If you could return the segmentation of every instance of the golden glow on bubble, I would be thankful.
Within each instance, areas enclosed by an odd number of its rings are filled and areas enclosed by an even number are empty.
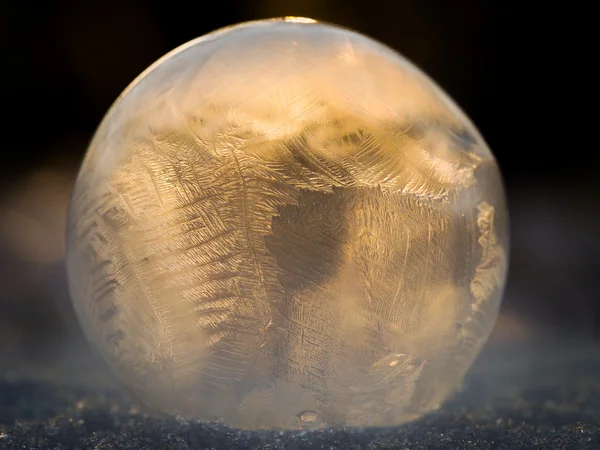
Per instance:
[[[283,19],[287,22],[296,23],[306,23],[304,24],[316,23],[316,20],[308,18],[293,16],[287,16]]]
[[[67,258],[71,294],[84,329],[121,381],[147,407],[251,429],[396,425],[419,417],[438,406],[454,392],[487,339],[497,315],[505,279],[508,242],[504,193],[496,162],[481,135],[461,110],[424,74],[393,50],[356,32],[296,17],[248,23],[223,29],[180,47],[154,64],[128,87],[100,124],[79,173],[69,212]]]

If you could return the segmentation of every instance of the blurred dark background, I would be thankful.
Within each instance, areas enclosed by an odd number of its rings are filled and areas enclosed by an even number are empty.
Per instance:
[[[57,356],[46,349],[58,349],[81,337],[70,308],[63,266],[65,212],[77,167],[102,116],[124,88],[151,63],[175,47],[212,30],[242,21],[288,15],[306,16],[350,27],[390,45],[420,66],[457,101],[477,125],[497,157],[505,178],[511,214],[512,242],[509,280],[496,335],[511,339],[541,330],[592,339],[600,337],[600,273],[596,261],[600,252],[598,225],[598,164],[570,138],[583,130],[568,124],[565,117],[577,114],[559,103],[571,94],[571,87],[560,75],[562,57],[555,44],[563,39],[565,23],[543,19],[538,12],[509,1],[460,0],[450,2],[442,0],[276,0],[192,2],[107,0],[100,2],[0,1],[0,38],[2,66],[0,73],[0,105],[4,114],[0,166],[0,363],[24,358],[41,361]]]

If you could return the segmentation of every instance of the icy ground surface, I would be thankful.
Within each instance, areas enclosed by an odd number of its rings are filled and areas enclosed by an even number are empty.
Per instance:
[[[177,417],[155,418],[128,400],[112,386],[104,369],[82,352],[59,363],[52,370],[40,371],[34,376],[29,367],[13,365],[4,368],[0,383],[0,447],[39,449],[85,448],[246,449],[399,449],[441,448],[506,449],[535,448],[600,449],[600,347],[574,340],[555,342],[548,338],[488,346],[474,367],[462,392],[440,410],[406,426],[376,429],[327,429],[315,431],[269,432],[251,432],[239,431],[217,424],[190,422]]]

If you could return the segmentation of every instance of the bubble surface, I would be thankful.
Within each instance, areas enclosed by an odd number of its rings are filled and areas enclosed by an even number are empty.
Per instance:
[[[156,62],[130,85],[106,114],[89,148],[78,175],[69,212],[67,238],[67,263],[71,295],[83,328],[122,383],[150,408],[252,429],[395,425],[417,418],[440,405],[457,387],[488,337],[496,317],[505,280],[508,240],[506,207],[501,178],[494,158],[475,126],[436,84],[398,53],[369,38],[349,30],[304,19],[289,18],[246,23],[216,31],[180,47]]]

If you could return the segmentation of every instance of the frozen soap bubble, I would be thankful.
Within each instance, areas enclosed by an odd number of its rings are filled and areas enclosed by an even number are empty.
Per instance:
[[[438,407],[457,387],[488,337],[496,317],[505,279],[507,251],[507,215],[501,179],[494,157],[469,119],[436,85],[406,59],[380,43],[352,31],[303,19],[285,19],[246,23],[214,32],[180,47],[154,64],[127,88],[103,119],[83,162],[73,194],[68,221],[68,270],[71,294],[84,329],[123,384],[151,409],[247,428],[308,428],[330,426],[380,426],[404,423]]]

